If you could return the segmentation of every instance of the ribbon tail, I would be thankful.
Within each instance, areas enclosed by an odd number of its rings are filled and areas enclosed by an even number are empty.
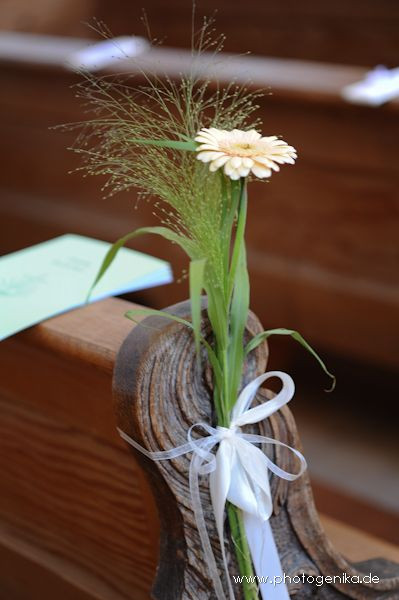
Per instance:
[[[269,520],[263,520],[256,516],[244,511],[243,516],[245,530],[248,542],[260,592],[263,600],[290,600],[288,589],[284,581],[284,576],[278,552]]]
[[[218,571],[215,558],[208,533],[202,507],[199,486],[199,474],[202,464],[202,460],[198,455],[194,454],[190,462],[189,479],[190,491],[193,511],[203,551],[205,563],[207,565],[209,574],[212,578],[217,600],[226,600],[226,598]]]
[[[234,592],[230,576],[227,559],[224,540],[224,521],[225,507],[231,482],[232,472],[232,466],[235,455],[235,449],[225,440],[221,440],[216,456],[216,469],[210,473],[210,492],[219,539],[225,573],[226,576],[230,600],[234,600]]]

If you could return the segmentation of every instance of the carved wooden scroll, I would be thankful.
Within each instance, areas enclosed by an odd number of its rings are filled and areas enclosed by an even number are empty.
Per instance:
[[[178,323],[156,316],[147,318],[131,332],[121,347],[115,366],[114,385],[119,427],[149,451],[166,450],[186,442],[188,428],[194,423],[204,421],[216,424],[211,401],[211,378],[209,369],[198,366],[191,331]],[[314,504],[309,480],[306,472],[299,480],[290,483],[272,476],[271,484],[274,501],[274,512],[271,522],[284,573],[291,576],[298,575],[350,576],[357,575],[361,578],[370,571],[381,578],[379,583],[340,583],[337,578],[334,585],[298,584],[289,585],[290,595],[298,600],[311,598],[326,599],[352,598],[361,600],[372,599],[399,599],[399,566],[380,559],[352,564],[335,551],[322,530]],[[203,555],[191,508],[188,478],[189,455],[169,461],[154,462],[132,449],[147,475],[157,501],[161,523],[160,558],[153,594],[155,600],[208,600],[216,597]],[[293,417],[289,409],[285,407],[252,431],[276,438],[300,450],[300,442]],[[208,491],[208,480],[204,478],[201,485],[202,501],[212,543],[223,581],[223,571]],[[266,344],[253,352],[248,361],[243,384],[265,371],[267,360],[267,348]],[[284,469],[296,471],[290,453],[278,447],[268,448],[264,450]],[[185,319],[190,315],[189,303],[185,302],[166,310]],[[250,337],[263,329],[256,317],[250,313],[247,330]],[[238,574],[231,542],[227,542],[230,572]],[[204,322],[202,335],[210,337],[209,326]],[[242,599],[241,588],[238,584],[235,590],[237,600]],[[265,391],[261,391],[258,398],[271,395]]]

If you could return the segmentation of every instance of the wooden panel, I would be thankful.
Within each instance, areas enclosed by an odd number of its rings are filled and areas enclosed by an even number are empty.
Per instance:
[[[364,499],[356,497],[349,493],[335,488],[331,485],[323,483],[312,477],[312,488],[317,508],[331,519],[341,521],[355,528],[366,530],[368,534],[376,538],[380,538],[397,546],[399,543],[399,515],[371,504]],[[353,557],[353,560],[363,560],[371,555],[366,556]],[[357,549],[361,553],[361,547]]]
[[[154,573],[158,543],[158,523],[153,501],[142,474],[116,434],[111,392],[111,376],[115,354],[123,338],[133,324],[123,317],[123,311],[131,304],[110,300],[67,314],[3,342],[0,346],[1,381],[0,400],[2,418],[0,422],[0,467],[2,474],[0,486],[0,552],[5,561],[0,569],[1,584],[10,594],[7,600],[30,597],[25,585],[29,584],[39,593],[44,578],[53,597],[119,600],[131,597],[132,588],[137,599],[147,599]],[[13,574],[18,564],[21,574],[15,582]],[[14,567],[9,571],[6,567],[8,562]]]
[[[393,67],[397,66],[397,37],[399,14],[397,3],[392,0],[359,0],[327,2],[316,0],[287,0],[283,3],[250,0],[244,4],[220,0],[217,4],[217,29],[227,35],[226,49],[235,52],[250,51],[257,54],[290,58],[295,57],[311,60],[367,65],[386,64]],[[190,46],[191,3],[184,0],[175,0],[167,5],[161,0],[146,0],[145,5],[153,36],[167,40],[168,45]],[[115,33],[143,32],[144,28],[139,26],[142,5],[115,0],[110,11],[108,0],[97,0],[95,15],[105,20]],[[198,24],[204,14],[208,16],[214,13],[215,7],[213,0],[202,0],[197,6]]]
[[[95,0],[38,0],[33,3],[27,2],[24,0],[3,0],[0,15],[0,26],[1,30],[24,31],[66,35],[77,35],[85,28],[82,22],[90,19],[92,15],[96,14]]]
[[[393,545],[382,541],[374,536],[365,533],[354,527],[348,526],[333,518],[322,515],[321,521],[326,533],[330,540],[342,554],[350,560],[355,562],[368,560],[371,556],[370,551],[377,557],[386,557],[395,562],[399,562],[399,548]]]
[[[46,565],[47,556],[40,556],[36,547],[31,547],[12,538],[8,540],[2,531],[0,547],[0,600],[33,600],[37,598],[45,599],[55,597],[59,600],[100,600],[104,597],[93,591],[87,591],[87,578],[82,587],[77,580],[72,582],[65,578],[62,570],[58,572],[50,571]]]
[[[248,50],[256,54],[289,58],[293,57],[314,60],[371,66],[380,64],[397,67],[397,36],[399,16],[398,7],[394,0],[359,0],[327,2],[316,0],[287,0],[283,3],[250,0],[244,4],[218,0],[217,29],[227,35],[226,50],[234,52],[242,52]],[[105,21],[115,35],[134,33],[141,35],[147,32],[141,22],[142,5],[138,3],[115,0],[111,4],[106,0],[38,0],[34,6],[24,0],[14,0],[3,3],[0,19],[0,29],[7,29],[66,35],[95,36],[85,24],[94,16]],[[167,45],[189,47],[191,42],[191,3],[186,0],[176,0],[166,3],[161,0],[146,0],[145,7],[149,20],[152,35],[158,39],[166,40]],[[197,6],[197,27],[202,23],[202,17],[214,14],[216,4],[211,0],[202,0]]]

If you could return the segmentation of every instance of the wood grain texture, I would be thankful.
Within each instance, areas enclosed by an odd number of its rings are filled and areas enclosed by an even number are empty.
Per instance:
[[[159,317],[149,317],[127,337],[117,357],[114,379],[114,393],[118,403],[120,428],[150,451],[166,450],[184,443],[188,429],[192,424],[203,421],[215,424],[208,373],[198,368],[191,331],[182,326]],[[157,501],[161,522],[161,551],[156,582],[153,591],[153,599],[189,600],[214,598],[214,594],[192,513],[188,480],[189,459],[185,456],[170,461],[152,462],[133,449],[132,451],[145,469]],[[274,512],[271,523],[284,571],[291,576],[303,573],[310,575],[361,575],[362,567],[350,563],[335,550],[325,536],[314,505],[309,479],[306,474],[295,482],[290,484],[272,476],[271,485],[274,502]],[[382,577],[378,584],[337,583],[318,588],[308,583],[290,587],[290,594],[299,599],[312,598],[316,592],[319,599],[351,598],[360,600],[388,598],[399,599],[399,566],[388,576],[384,566],[375,562],[370,565]],[[250,429],[299,449],[301,445],[292,414],[285,406],[279,413],[272,416],[268,421]],[[202,481],[202,500],[211,540],[222,579],[223,571],[206,481]],[[266,370],[267,351],[264,346],[249,360],[242,385]],[[283,469],[290,471],[295,469],[291,456],[280,447],[266,453]],[[189,303],[182,303],[165,310],[187,319],[190,313]],[[249,336],[263,329],[251,313],[248,325]],[[237,572],[230,541],[227,550],[231,572]],[[271,395],[261,390],[257,401],[265,401]],[[209,338],[209,326],[205,320],[202,333]],[[236,589],[237,597],[242,598],[242,590]]]
[[[48,320],[22,333],[15,339],[33,347],[43,347],[80,364],[91,365],[108,374],[112,373],[117,351],[125,337],[136,324],[123,316],[126,311],[141,307],[119,299],[110,298],[100,302],[96,302]],[[143,316],[137,315],[136,322],[142,320]]]
[[[294,0],[288,0],[282,4],[249,0],[246,5],[219,0],[217,4],[216,24],[218,30],[226,35],[226,50],[239,53],[247,50],[255,54],[290,58],[294,56],[310,60],[318,60],[348,64],[360,64],[370,67],[376,64],[386,64],[393,67],[397,66],[397,36],[399,13],[397,4],[391,0],[353,0],[349,3],[341,0],[330,3],[317,0],[303,0],[299,3]],[[168,45],[186,47],[190,45],[190,31],[191,5],[184,0],[175,0],[166,6],[161,0],[147,0],[145,5],[153,37],[167,40]],[[97,15],[107,22],[114,33],[126,33],[126,20],[135,33],[145,34],[145,27],[139,27],[141,8],[133,3],[128,5],[122,0],[116,0],[111,9],[107,0],[96,0]],[[202,16],[214,15],[215,3],[211,0],[203,0],[196,6],[197,24],[201,23]]]
[[[202,421],[209,422],[214,421],[208,386],[210,382],[196,366],[192,336],[183,328],[176,329],[172,324],[163,318],[155,316],[146,319],[138,338],[127,337],[117,357],[114,375],[114,393],[118,403],[119,427],[150,450],[168,449],[186,442],[189,425]],[[184,456],[172,461],[163,461],[156,465],[136,452],[136,458],[148,474],[157,503],[161,522],[161,546],[157,577],[153,592],[154,598],[165,600],[205,600],[213,597],[213,587],[199,550],[200,544],[197,530],[194,521],[188,489],[188,457]],[[205,518],[209,524],[210,536],[220,563],[220,553],[217,549],[217,533],[212,517],[212,510],[206,492],[206,486],[202,486],[201,492]],[[187,318],[187,303],[171,308],[172,313]],[[257,319],[250,318],[249,330],[252,336],[261,331]],[[234,551],[231,542],[227,552],[230,564],[235,568]],[[260,348],[255,355],[261,363],[266,361],[265,348]],[[257,374],[254,359],[245,377],[252,378]],[[241,598],[240,586],[235,586],[237,598]],[[201,333],[208,338],[210,332],[208,327]],[[143,361],[147,368],[142,368]],[[180,500],[177,504],[174,497]]]
[[[255,54],[290,58],[294,56],[305,59],[350,64],[361,64],[368,67],[378,64],[397,67],[397,36],[399,13],[396,3],[391,0],[353,0],[349,3],[341,0],[331,3],[314,0],[303,0],[299,3],[294,0],[287,0],[282,4],[250,0],[245,5],[218,0],[217,29],[227,35],[226,50],[241,53],[244,48]],[[141,23],[142,9],[140,4],[128,3],[124,0],[116,0],[111,4],[106,0],[39,0],[35,9],[23,0],[3,0],[0,18],[0,25],[3,30],[37,31],[43,33],[97,37],[86,25],[93,15],[107,23],[114,35],[147,34],[145,26]],[[169,46],[190,47],[191,4],[185,0],[174,0],[166,4],[160,0],[146,0],[145,6],[153,38],[165,40]],[[214,15],[215,7],[213,0],[203,0],[196,6],[197,28],[201,24],[203,16]]]
[[[154,502],[141,470],[129,458],[116,432],[111,389],[111,376],[115,355],[122,341],[135,324],[122,317],[131,304],[118,300],[108,300],[59,316],[3,342],[0,346],[0,467],[2,475],[0,485],[0,598],[6,600],[34,600],[42,598],[113,600],[147,599],[154,573],[158,548],[158,523]]]
[[[83,431],[20,407],[16,408],[12,399],[8,402],[3,398],[1,402],[1,468],[2,472],[0,518],[3,525],[0,537],[2,545],[32,559],[59,578],[79,587],[88,594],[97,594],[99,598],[117,600],[130,597],[130,588],[135,587],[136,597],[144,600],[153,574],[153,558],[155,553],[150,541],[149,515],[139,482],[137,469],[127,461],[119,449],[102,440],[90,438]],[[1,571],[1,581],[5,580],[7,572]],[[22,445],[24,439],[30,440],[28,444]],[[10,460],[17,454],[19,459]]]

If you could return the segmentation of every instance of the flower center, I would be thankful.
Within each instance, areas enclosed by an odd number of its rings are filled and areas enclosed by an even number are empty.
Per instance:
[[[245,157],[252,156],[254,153],[254,147],[251,143],[240,142],[242,143],[236,142],[238,143],[228,143],[223,149],[224,152],[232,156],[236,156]]]

